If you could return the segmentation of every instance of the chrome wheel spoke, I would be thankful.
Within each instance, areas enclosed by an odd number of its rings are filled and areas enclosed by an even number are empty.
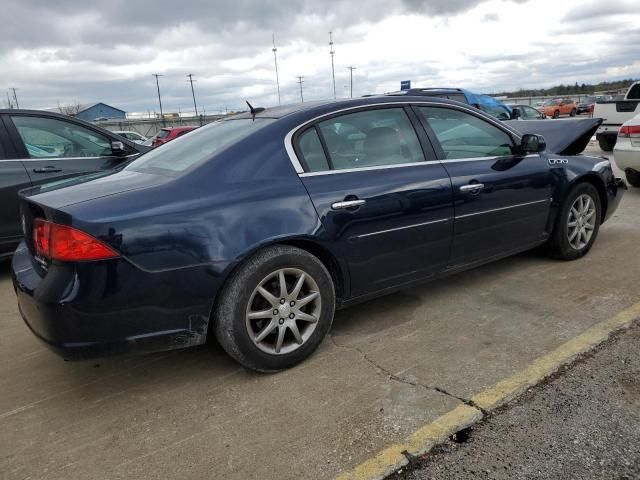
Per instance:
[[[569,236],[569,238],[568,238],[570,242],[573,241],[573,240],[579,232],[580,231],[579,228],[576,227]]]
[[[303,343],[303,339],[298,328],[297,324],[294,322],[289,327],[289,328],[293,335],[297,343],[300,345]]]
[[[316,323],[319,319],[313,315],[308,314],[303,312],[297,312],[296,315],[296,319],[306,322],[312,323]]]
[[[279,304],[279,300],[267,290],[262,286],[259,286],[257,290],[259,294],[273,306],[277,308]]]
[[[567,224],[569,228],[573,228],[577,226],[577,220],[570,222]]]
[[[295,286],[291,294],[291,298],[297,299],[304,284],[305,280],[305,274],[301,273],[299,276]]]
[[[268,335],[272,333],[274,329],[278,326],[276,320],[272,321],[260,331],[258,335],[255,337],[254,341],[257,342],[262,342]]]
[[[274,310],[270,308],[270,309],[259,311],[253,311],[248,314],[248,318],[253,319],[270,319],[272,318],[274,314]]]
[[[286,283],[285,274],[283,270],[278,271],[279,284],[280,292],[280,297],[283,298],[287,297],[288,293],[287,292],[287,287]]]
[[[317,298],[320,294],[317,292],[312,292],[307,296],[298,300],[297,300],[296,304],[298,308],[299,309],[306,305]]]
[[[284,326],[279,326],[278,329],[278,333],[276,342],[275,347],[275,353],[280,353],[283,343],[286,331],[286,327]]]

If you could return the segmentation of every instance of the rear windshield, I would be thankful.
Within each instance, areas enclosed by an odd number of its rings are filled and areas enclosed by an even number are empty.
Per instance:
[[[175,176],[211,158],[216,154],[269,124],[274,119],[236,119],[215,122],[195,130],[190,134],[179,138],[141,156],[130,164],[126,169],[131,170]]]

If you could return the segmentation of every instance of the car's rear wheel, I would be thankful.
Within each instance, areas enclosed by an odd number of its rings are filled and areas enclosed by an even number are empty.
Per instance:
[[[626,170],[628,171],[625,171],[625,176],[629,184],[634,187],[640,187],[640,172],[635,172],[630,170]]]
[[[572,117],[575,117],[577,113],[576,109],[572,109],[570,113],[571,118]]]
[[[599,195],[595,187],[589,183],[579,183],[569,193],[560,211],[551,237],[547,246],[551,257],[567,260],[573,260],[584,256],[591,248],[598,234],[601,221],[601,203]]]
[[[560,112],[559,110],[555,110],[553,114],[553,118],[556,119],[560,117]]]
[[[248,259],[234,272],[224,288],[214,313],[215,333],[220,344],[230,356],[246,367],[257,371],[272,372],[288,368],[307,358],[319,345],[329,330],[333,319],[335,306],[335,294],[332,278],[322,262],[306,251],[295,247],[280,245],[263,249]]]
[[[597,139],[600,147],[603,151],[609,152],[613,151],[616,141],[616,139],[610,140],[609,138],[605,137],[601,137]]]

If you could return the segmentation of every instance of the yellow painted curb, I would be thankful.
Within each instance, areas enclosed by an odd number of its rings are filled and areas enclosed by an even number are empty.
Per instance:
[[[640,317],[640,301],[606,321],[599,323],[547,354],[537,359],[524,369],[490,388],[472,397],[473,404],[486,411],[494,409],[514,398],[530,387],[538,383],[581,354],[587,352],[609,338],[614,332],[627,327],[636,319]],[[403,443],[393,444],[359,465],[352,470],[339,475],[336,480],[369,480],[382,478],[408,463],[403,451],[415,455],[421,455],[456,432],[469,426],[482,418],[482,413],[479,409],[463,404],[446,413],[430,423],[421,427],[408,437]]]

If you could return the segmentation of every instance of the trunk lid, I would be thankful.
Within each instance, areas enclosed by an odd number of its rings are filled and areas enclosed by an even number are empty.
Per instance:
[[[547,150],[551,152],[563,155],[576,155],[584,151],[592,137],[602,122],[601,118],[594,118],[590,119],[562,120],[523,120],[505,121],[510,127],[522,134],[536,134],[541,135],[545,138],[547,145]]]

